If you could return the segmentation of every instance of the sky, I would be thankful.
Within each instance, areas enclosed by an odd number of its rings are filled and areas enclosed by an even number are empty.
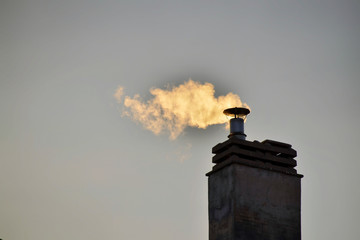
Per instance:
[[[125,96],[134,97],[137,93],[145,102],[152,98],[151,89],[170,89],[191,79],[202,84],[209,83],[214,86],[215,97],[224,96],[230,92],[237,95],[252,108],[244,128],[249,141],[271,139],[291,144],[297,152],[298,172],[304,175],[302,182],[302,236],[303,240],[318,239],[357,239],[360,235],[360,201],[359,174],[360,162],[358,156],[360,129],[360,2],[355,0],[253,1],[184,1],[44,0],[1,0],[0,8],[0,238],[4,240],[72,239],[76,240],[111,239],[153,239],[159,240],[208,239],[207,178],[205,174],[211,170],[212,147],[227,139],[228,131],[223,124],[212,125],[205,129],[187,127],[173,140],[166,131],[157,135],[146,129],[138,122],[123,114],[124,105],[113,96],[120,85]]]

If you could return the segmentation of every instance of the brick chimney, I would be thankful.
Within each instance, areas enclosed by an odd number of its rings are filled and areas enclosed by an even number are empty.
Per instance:
[[[212,171],[206,174],[208,178],[209,230],[209,240],[301,240],[301,180],[302,176],[293,168],[298,164],[294,159],[297,155],[296,151],[288,144],[270,140],[266,140],[262,142],[245,140],[242,126],[241,134],[230,132],[229,139],[213,147],[212,151],[215,155],[212,161],[214,165]],[[229,129],[239,129],[234,126]]]

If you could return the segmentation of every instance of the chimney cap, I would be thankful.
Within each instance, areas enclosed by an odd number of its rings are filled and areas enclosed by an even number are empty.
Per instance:
[[[236,118],[243,118],[250,113],[250,110],[247,108],[239,107],[241,108],[236,107],[234,108],[229,108],[224,110],[223,113],[228,116]]]

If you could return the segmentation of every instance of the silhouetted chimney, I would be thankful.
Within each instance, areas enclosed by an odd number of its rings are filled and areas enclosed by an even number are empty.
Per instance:
[[[244,108],[225,109],[224,114],[234,117],[230,122],[230,132],[229,139],[213,147],[212,151],[215,155],[212,161],[215,165],[211,171],[207,173],[208,179],[209,229],[209,240],[301,240],[301,180],[302,176],[293,168],[298,164],[294,159],[297,155],[296,151],[288,144],[270,140],[266,140],[262,142],[245,140],[244,125],[244,120],[250,111]]]

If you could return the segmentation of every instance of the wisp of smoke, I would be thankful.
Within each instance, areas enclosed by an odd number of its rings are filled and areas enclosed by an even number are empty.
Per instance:
[[[176,86],[169,90],[165,90],[157,88],[151,89],[150,92],[153,96],[153,98],[145,102],[141,98],[138,94],[133,97],[125,96],[124,103],[124,115],[128,116],[140,123],[147,129],[157,135],[163,132],[168,132],[171,140],[175,139],[182,133],[187,126],[205,129],[209,125],[228,123],[228,120],[222,112],[224,109],[232,107],[249,107],[246,103],[242,103],[239,96],[230,92],[226,95],[217,97],[213,96],[215,92],[214,87],[211,83],[207,83],[201,84],[190,79],[183,84]],[[120,104],[123,93],[123,89],[120,85],[114,96]]]
[[[117,99],[118,103],[121,103],[123,93],[123,89],[125,89],[121,86],[118,86],[117,90],[115,92],[114,97]]]

